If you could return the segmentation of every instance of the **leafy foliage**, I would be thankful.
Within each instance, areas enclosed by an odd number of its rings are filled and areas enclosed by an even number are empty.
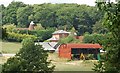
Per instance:
[[[61,38],[59,41],[60,44],[67,43],[80,43],[80,40],[76,39],[74,36],[70,35],[69,36],[65,38]]]
[[[23,39],[22,46],[21,50],[13,57],[8,59],[7,61],[3,66],[2,71],[3,73],[7,71],[11,72],[9,71],[14,72],[12,71],[20,73],[22,71],[28,71],[37,72],[41,72],[41,71],[45,73],[52,73],[53,69],[54,71],[54,66],[50,64],[52,63],[49,61],[47,61],[47,59],[48,55],[46,51],[44,51],[41,45],[34,45],[34,41],[31,39],[25,39],[24,41]]]
[[[8,32],[12,32],[16,27],[16,25],[12,24],[6,24],[8,25],[3,25],[3,28],[6,28],[7,33]]]
[[[85,31],[86,32],[92,33],[92,28],[94,24],[102,18],[104,12],[97,11],[96,8],[96,7],[87,6],[87,5],[70,4],[49,4],[51,3],[46,4],[42,4],[28,5],[23,4],[25,3],[19,2],[15,2],[13,1],[10,5],[5,8],[4,7],[5,6],[2,6],[3,8],[2,15],[3,13],[3,24],[10,23],[17,25],[17,27],[27,27],[29,25],[30,21],[34,21],[36,24],[40,24],[40,22],[44,29],[48,28],[53,27],[51,28],[56,28],[61,29],[66,28],[66,30],[70,30],[73,26],[78,33],[78,35],[83,35]],[[67,27],[64,27],[65,26]]]
[[[2,20],[3,24],[9,23],[12,24],[16,24],[16,26],[18,22],[17,21],[17,14],[16,13],[18,8],[21,7],[25,7],[26,5],[21,2],[16,2],[12,1],[11,4],[10,3],[7,7],[1,8],[3,9],[2,12],[3,19]]]
[[[30,22],[31,18],[29,21],[29,17],[32,13],[32,7],[30,6],[25,6],[27,7],[22,7],[17,10],[17,15],[16,13],[17,17],[18,26],[25,27],[29,26],[29,24],[31,21]],[[32,21],[33,21],[33,20],[32,19]]]
[[[98,43],[102,45],[104,42],[102,42],[111,36],[111,33],[103,34],[99,34],[95,33],[93,34],[84,34],[84,37],[83,42],[86,43]]]
[[[49,29],[45,30],[37,30],[29,31],[28,34],[33,35],[35,35],[37,38],[37,40],[42,41],[44,41],[52,37],[52,33],[54,32],[54,29]]]
[[[24,34],[20,34],[12,32],[13,33],[8,33],[8,35],[7,40],[10,41],[21,42],[23,39],[30,38],[34,40],[36,40],[38,38],[33,35]]]
[[[93,33],[97,33],[102,34],[108,33],[108,29],[106,28],[102,25],[102,21],[98,21],[98,23],[97,21],[95,25],[93,25],[93,27],[92,30],[93,28]]]
[[[120,29],[120,22],[119,24],[120,20],[120,13],[119,15],[120,11],[120,1],[119,1],[115,4],[111,2],[98,2],[97,4],[99,8],[101,11],[105,11],[106,12],[104,18],[104,25],[111,33],[112,31],[112,36],[109,36],[109,39],[105,40],[104,46],[103,46],[106,51],[107,51],[105,55],[103,55],[103,57],[102,61],[99,61],[101,62],[97,64],[94,69],[95,71],[107,73],[113,73],[111,72],[119,73],[120,71],[120,57],[119,59],[120,53],[120,42],[119,44],[120,40],[120,31],[119,33]],[[101,71],[99,70],[101,67]],[[102,68],[103,67],[105,68]]]
[[[52,34],[54,31],[54,29],[48,28],[49,29],[44,30],[46,29],[40,30],[14,30],[13,32],[17,34],[29,35],[33,35],[33,36],[37,37],[37,42],[39,40],[40,41],[44,41],[50,38],[51,36],[52,38]]]
[[[7,39],[8,33],[7,33],[5,28],[0,27],[0,39],[5,40]]]

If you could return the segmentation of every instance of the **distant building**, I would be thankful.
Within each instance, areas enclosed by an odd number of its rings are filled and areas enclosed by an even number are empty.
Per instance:
[[[57,50],[58,46],[59,46],[57,42],[36,42],[35,45],[43,45],[41,46],[45,49],[44,50],[51,52],[55,52]]]
[[[34,30],[34,28],[35,24],[32,20],[31,23],[30,23],[28,28],[15,28],[18,30]]]
[[[29,26],[29,30],[34,30],[34,28],[35,24],[32,20]]]
[[[71,33],[63,30],[57,30],[59,31],[54,31],[56,32],[52,33],[52,38],[48,39],[50,42],[59,42],[57,41],[61,39],[59,38],[63,38],[64,36],[64,38],[68,36],[68,35]]]

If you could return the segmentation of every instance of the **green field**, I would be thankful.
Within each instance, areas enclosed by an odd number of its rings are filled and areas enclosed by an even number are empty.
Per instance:
[[[0,41],[0,43],[2,46],[2,53],[17,53],[20,49],[22,47],[21,43],[11,42],[4,42]]]

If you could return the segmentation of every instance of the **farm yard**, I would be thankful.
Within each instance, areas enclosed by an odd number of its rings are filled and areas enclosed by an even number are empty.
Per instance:
[[[51,60],[53,62],[51,63],[55,65],[55,71],[92,71],[92,70],[94,63],[97,63],[95,59],[94,61],[92,60],[88,60],[84,61],[82,60],[78,60],[74,61],[62,58],[59,58],[57,53],[48,53],[49,57],[48,55],[48,60]],[[7,53],[8,54],[12,53],[13,54],[18,52],[21,47],[21,44],[20,43],[6,42],[2,42],[2,49],[3,53]],[[3,57],[4,56],[0,57],[0,65],[4,64],[10,56],[5,56]]]

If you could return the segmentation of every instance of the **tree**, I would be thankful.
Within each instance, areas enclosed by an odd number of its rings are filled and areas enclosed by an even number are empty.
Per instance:
[[[18,72],[25,71],[40,72],[42,71],[42,72],[46,73],[50,72],[50,73],[54,70],[54,66],[52,65],[50,61],[47,60],[48,56],[47,52],[43,50],[42,46],[40,45],[35,45],[33,40],[29,39],[25,39],[24,41],[23,39],[22,46],[22,47],[20,51],[13,57],[8,59],[7,61],[3,66],[2,70],[3,72],[10,71],[14,71]]]
[[[32,6],[25,6],[27,7],[22,7],[17,10],[17,21],[19,26],[22,27],[28,27],[30,22],[32,21],[30,21],[32,16],[31,14],[33,13],[33,9]]]
[[[18,8],[26,6],[26,5],[21,2],[17,2],[13,1],[3,10],[2,17],[3,15],[2,19],[3,17],[3,24],[9,23],[17,25],[17,14],[16,13]]]
[[[109,36],[109,38],[104,41],[105,43],[103,46],[103,47],[106,51],[106,52],[103,56],[103,58],[99,63],[95,65],[94,70],[98,72],[105,73],[112,73],[112,71],[116,73],[119,73],[120,71],[120,57],[119,59],[120,55],[120,31],[119,33],[120,29],[120,22],[119,24],[120,20],[120,13],[119,15],[120,11],[120,1],[119,1],[116,3],[110,2],[110,0],[107,2],[97,2],[97,5],[101,11],[105,11],[104,21],[104,25],[112,34],[113,35]]]
[[[106,28],[104,28],[106,27],[102,25],[102,21],[97,21],[99,22],[96,22],[95,26],[94,24],[92,28],[93,32],[93,33],[97,33],[102,34],[108,33],[108,29]]]
[[[64,44],[65,42],[65,44],[70,43],[80,43],[80,40],[76,39],[73,35],[69,35],[69,36],[65,38],[61,38],[59,41],[60,44]]]

